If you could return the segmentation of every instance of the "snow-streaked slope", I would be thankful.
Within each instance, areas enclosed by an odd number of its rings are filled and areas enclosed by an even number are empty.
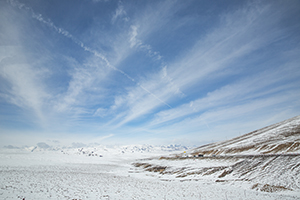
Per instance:
[[[267,192],[294,192],[300,195],[300,116],[298,116],[281,122],[226,141],[210,144],[186,151],[186,153],[175,154],[157,159],[140,160],[134,164],[133,172],[143,171],[145,173],[156,174],[157,177],[168,180],[179,180],[183,181],[204,180],[226,184],[246,184],[251,189]],[[205,157],[196,157],[201,153]]]
[[[206,155],[211,155],[242,154],[258,154],[281,153],[300,153],[300,116],[295,117],[269,126],[249,133],[232,139],[203,146],[197,148],[190,151],[190,153],[195,154],[200,153]]]
[[[243,157],[229,157],[225,156],[209,157],[196,158],[178,159],[170,159],[166,158],[158,159],[152,159],[139,161],[134,164],[134,170],[138,172],[141,170],[146,172],[144,173],[153,173],[162,179],[167,179],[172,180],[176,179],[182,181],[187,180],[191,181],[196,180],[206,180],[210,182],[219,182],[233,184],[237,182],[241,183],[245,183],[249,185],[248,187],[251,188],[255,186],[255,189],[261,189],[267,185],[274,190],[280,191],[282,190],[293,191],[300,194],[300,156],[281,156]]]

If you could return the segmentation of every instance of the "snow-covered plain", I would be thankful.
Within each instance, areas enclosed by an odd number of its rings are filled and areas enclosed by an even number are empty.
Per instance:
[[[286,191],[271,193],[263,192],[251,189],[251,185],[245,182],[216,182],[208,178],[202,179],[193,179],[177,178],[173,176],[163,176],[158,173],[139,170],[131,164],[147,160],[140,160],[149,157],[155,157],[177,152],[166,151],[166,149],[144,148],[139,148],[135,147],[109,148],[79,148],[54,150],[44,149],[10,149],[1,149],[0,154],[0,199],[108,199],[281,199],[299,199],[300,195],[293,191]],[[154,159],[161,165],[170,165],[181,166],[195,165],[204,167],[212,164],[208,162],[197,160],[198,161],[188,160],[182,162],[176,161],[160,160]],[[215,161],[215,165],[220,165],[219,161]]]

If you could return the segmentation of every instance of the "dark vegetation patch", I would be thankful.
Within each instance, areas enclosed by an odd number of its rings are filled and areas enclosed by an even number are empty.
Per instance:
[[[222,174],[218,176],[218,178],[222,178],[229,174],[233,172],[233,170],[231,169],[226,169],[228,170],[224,170]]]
[[[155,172],[163,173],[166,169],[168,167],[164,166],[161,166],[153,165],[146,163],[134,163],[133,165],[136,167],[142,167],[146,170],[144,171]]]
[[[283,186],[278,186],[266,184],[262,185],[264,184],[262,184],[257,183],[253,185],[251,189],[254,189],[259,190],[265,192],[278,192],[285,191],[287,190],[292,191],[292,189],[287,188]]]

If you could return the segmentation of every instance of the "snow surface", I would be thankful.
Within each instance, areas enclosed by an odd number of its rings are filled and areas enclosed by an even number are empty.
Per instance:
[[[248,183],[240,182],[224,182],[216,183],[208,178],[191,180],[174,178],[174,176],[163,176],[157,173],[138,170],[131,164],[134,162],[155,162],[160,165],[169,165],[175,167],[204,167],[235,164],[233,161],[217,161],[212,162],[196,160],[173,161],[153,159],[144,159],[148,157],[156,157],[159,155],[165,155],[176,152],[167,151],[163,148],[156,148],[152,147],[146,148],[139,146],[132,146],[128,147],[108,147],[61,149],[52,150],[35,148],[19,149],[1,149],[0,154],[0,199],[115,199],[228,199],[300,199],[299,193],[288,191],[273,193],[269,193],[253,190]]]

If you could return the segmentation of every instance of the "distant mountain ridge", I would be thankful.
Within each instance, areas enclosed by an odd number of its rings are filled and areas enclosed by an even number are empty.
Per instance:
[[[148,154],[153,154],[157,155],[176,152],[177,153],[185,151],[191,148],[189,147],[178,144],[162,145],[145,145],[147,144],[141,145],[101,145],[97,144],[85,145],[84,144],[80,145],[74,143],[72,146],[66,146],[62,147],[58,146],[51,146],[45,143],[41,142],[35,146],[27,147],[14,147],[10,145],[4,148],[16,151],[36,152],[53,151],[60,152],[66,154],[76,154],[90,156],[98,156],[102,157],[104,155],[117,155]]]
[[[173,152],[184,151],[188,149],[188,147],[180,145],[163,145],[159,146],[149,145],[127,145],[123,146],[115,146],[111,147],[103,146],[94,147],[78,148],[77,154],[83,154],[91,156],[100,156],[110,154],[128,155],[131,154],[157,154]]]
[[[218,142],[198,147],[189,151],[189,153],[193,154],[216,155],[239,154],[260,154],[283,153],[300,153],[300,116],[297,116],[278,123],[265,127],[232,139],[220,142]]]

